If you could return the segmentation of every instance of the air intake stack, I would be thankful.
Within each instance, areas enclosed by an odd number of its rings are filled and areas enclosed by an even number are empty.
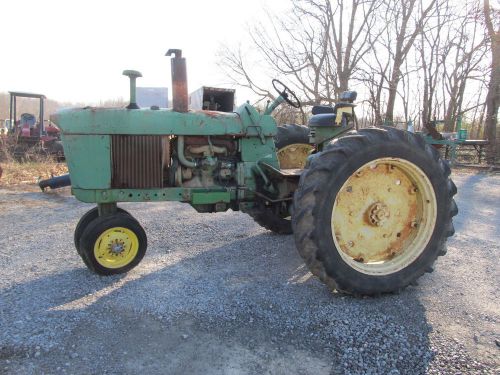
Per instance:
[[[131,70],[124,70],[122,74],[129,77],[130,83],[130,100],[129,105],[125,108],[130,109],[139,109],[139,106],[137,105],[136,96],[136,79],[140,77],[142,77],[142,75],[139,71]]]

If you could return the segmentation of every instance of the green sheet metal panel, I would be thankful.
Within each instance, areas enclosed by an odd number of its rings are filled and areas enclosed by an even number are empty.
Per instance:
[[[71,178],[72,187],[84,189],[108,189],[111,185],[110,137],[106,135],[75,135],[63,134],[62,139],[64,146],[67,163]]]
[[[243,105],[233,113],[206,111],[201,111],[182,113],[164,109],[156,110],[145,109],[135,110],[130,110],[118,108],[111,109],[91,108],[61,110],[51,116],[51,120],[57,124],[65,134],[111,134],[166,135],[170,134],[177,135],[235,135],[258,136],[274,136],[276,132],[276,125],[272,116],[261,116],[251,105]]]
[[[185,188],[177,187],[175,188],[147,189],[87,189],[73,188],[72,192],[78,200],[89,203],[132,202],[149,202],[172,201],[189,202],[196,204],[216,203],[223,202],[227,203],[236,199],[236,189],[224,190],[225,191],[202,188]]]
[[[50,118],[67,134],[135,134],[142,135],[146,134],[153,135],[157,134],[198,135],[240,135],[244,134],[243,126],[237,113],[211,112],[207,111],[180,113],[169,110],[137,110],[115,109],[103,109],[89,108],[87,109],[76,109],[62,110]]]
[[[228,192],[211,192],[207,193],[192,193],[192,199],[191,204],[204,204],[221,203],[219,202],[228,203],[231,201],[231,194]]]

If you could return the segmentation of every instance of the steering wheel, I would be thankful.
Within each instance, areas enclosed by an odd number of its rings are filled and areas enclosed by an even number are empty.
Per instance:
[[[272,84],[274,88],[284,99],[289,105],[295,108],[300,108],[301,104],[295,93],[289,88],[280,81],[276,79],[272,79]],[[288,97],[291,96],[292,100]]]

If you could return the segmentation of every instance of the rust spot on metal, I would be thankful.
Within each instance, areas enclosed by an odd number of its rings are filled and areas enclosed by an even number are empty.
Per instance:
[[[220,112],[205,110],[198,110],[200,111],[196,111],[196,113],[199,113],[207,115],[208,117],[215,118],[221,117],[223,114]]]
[[[187,81],[186,60],[182,56],[182,52],[179,50],[169,50],[167,53],[169,56],[173,54],[174,56],[171,60],[172,91],[173,96],[172,101],[173,105],[172,110],[176,112],[188,112],[188,94]]]
[[[406,226],[401,229],[401,231],[396,234],[396,240],[390,243],[389,250],[393,249],[392,250],[397,254],[401,253],[404,249],[404,247],[410,237],[412,237],[413,233],[412,229],[411,224]],[[410,223],[414,221],[410,218],[416,217],[417,211],[417,205],[414,201],[409,207],[409,211],[407,215],[403,220],[404,223]],[[391,252],[387,251],[385,252],[386,256]]]

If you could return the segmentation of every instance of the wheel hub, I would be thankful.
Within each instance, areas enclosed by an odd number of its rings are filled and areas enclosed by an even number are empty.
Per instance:
[[[137,255],[139,247],[139,241],[137,236],[134,232],[127,228],[121,227],[114,227],[104,231],[97,239],[94,246],[94,255],[97,261],[103,266],[107,268],[120,268],[130,263]]]
[[[390,212],[388,206],[381,202],[377,202],[372,204],[367,211],[368,221],[371,225],[381,227],[386,223],[390,216]]]
[[[109,244],[108,246],[110,250],[111,253],[117,255],[123,252],[125,248],[125,246],[124,242],[119,240],[115,240],[115,241]]]

